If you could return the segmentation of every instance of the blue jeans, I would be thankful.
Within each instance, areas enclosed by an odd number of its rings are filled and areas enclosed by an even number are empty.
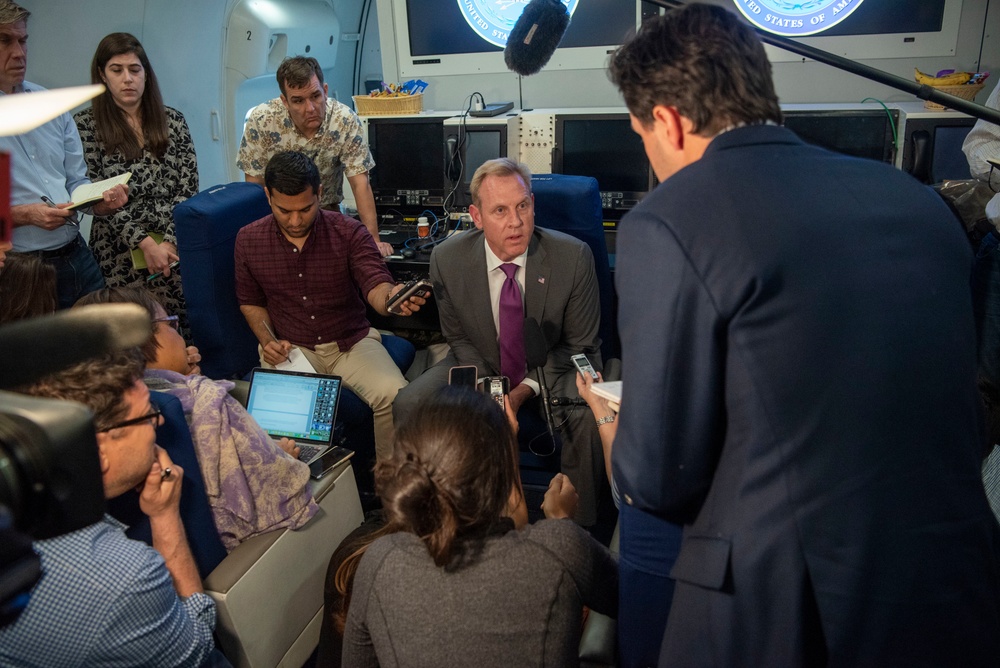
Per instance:
[[[62,309],[69,308],[82,296],[105,287],[105,281],[98,265],[91,251],[81,236],[77,236],[74,247],[66,249],[65,254],[56,254],[60,251],[44,251],[36,253],[45,261],[56,269],[57,277],[57,292],[58,308]]]
[[[674,589],[674,581],[669,575],[680,549],[682,530],[680,526],[622,503],[620,510],[619,602],[618,633],[620,667],[633,668],[657,665]]]
[[[979,373],[987,378],[995,385],[1000,386],[1000,249],[1000,233],[993,231],[984,237],[976,255],[972,284],[973,303],[977,333],[977,345]]]

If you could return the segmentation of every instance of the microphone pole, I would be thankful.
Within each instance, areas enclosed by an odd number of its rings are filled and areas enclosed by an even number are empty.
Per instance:
[[[551,401],[546,381],[544,370],[548,355],[546,341],[539,325],[534,318],[526,318],[523,330],[524,335],[526,358],[528,368],[535,368],[542,398],[543,409],[546,421],[547,429],[550,436],[553,448],[546,456],[556,453],[560,443],[560,436],[553,419],[551,408]]]
[[[773,34],[755,25],[751,25],[763,42],[804,57],[814,60],[913,95],[920,99],[928,100],[985,121],[1000,125],[1000,112],[943,92],[928,85],[915,82],[799,42],[783,36]],[[645,0],[652,4],[668,9],[682,8],[686,3],[681,0]]]

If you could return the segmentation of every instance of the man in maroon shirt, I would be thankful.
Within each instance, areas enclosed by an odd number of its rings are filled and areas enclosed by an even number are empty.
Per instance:
[[[379,461],[390,455],[394,434],[391,407],[397,391],[407,383],[381,343],[380,334],[367,322],[365,300],[379,313],[387,316],[386,301],[402,287],[395,284],[370,234],[358,221],[339,213],[320,209],[321,187],[319,173],[311,159],[298,152],[288,151],[275,154],[265,168],[264,187],[273,213],[239,230],[235,250],[237,296],[243,313],[259,341],[262,364],[273,366],[287,360],[294,349],[298,349],[319,373],[336,374],[372,408],[374,414],[376,454]],[[413,296],[401,306],[402,315],[411,315],[425,300]]]

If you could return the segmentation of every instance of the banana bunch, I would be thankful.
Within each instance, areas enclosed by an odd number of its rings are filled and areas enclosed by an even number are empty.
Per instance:
[[[939,73],[936,77],[926,74],[915,68],[915,78],[918,83],[935,87],[944,86],[964,85],[970,81],[976,73],[962,72]]]

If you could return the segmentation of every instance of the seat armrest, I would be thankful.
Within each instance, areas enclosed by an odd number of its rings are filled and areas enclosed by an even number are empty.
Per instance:
[[[298,530],[281,529],[243,541],[204,581],[206,593],[217,603],[218,619],[216,633],[223,652],[236,668],[285,665],[302,665],[318,644],[325,576],[330,556],[346,535],[362,524],[363,516],[351,462],[345,462],[319,481],[310,481],[311,488],[320,508],[316,515]]]

